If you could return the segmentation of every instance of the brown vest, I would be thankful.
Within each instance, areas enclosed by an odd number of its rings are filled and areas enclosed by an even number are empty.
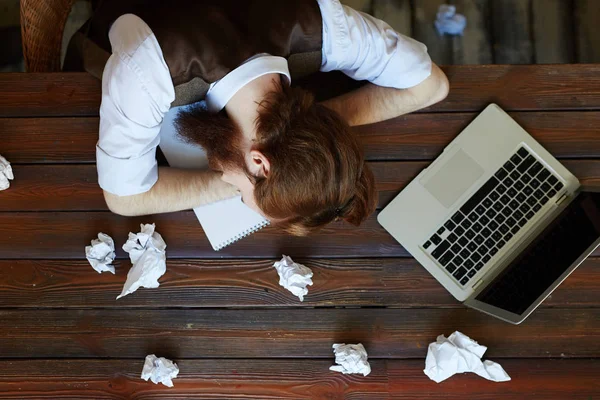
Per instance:
[[[71,40],[65,61],[64,70],[85,70],[100,78],[111,50],[108,34],[111,25],[119,16],[129,13],[135,14],[146,22],[155,35],[168,65],[175,89],[176,98],[172,106],[188,104],[204,99],[210,83],[220,79],[255,54],[266,53],[287,58],[292,78],[296,79],[320,70],[322,55],[322,18],[317,0],[100,0],[93,16]]]

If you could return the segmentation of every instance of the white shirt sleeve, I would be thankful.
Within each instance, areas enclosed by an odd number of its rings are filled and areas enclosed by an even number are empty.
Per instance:
[[[109,32],[112,52],[103,72],[99,138],[96,149],[98,178],[100,187],[106,191],[121,196],[133,195],[148,191],[158,180],[158,169],[155,155],[159,140],[160,125],[175,96],[171,77],[159,45],[153,33],[145,22],[135,15],[128,14],[122,16],[115,21]]]
[[[341,4],[338,0],[318,0],[323,20],[323,46],[321,71],[339,70],[351,78],[358,80],[367,80],[376,85],[401,89],[413,87],[425,80],[431,74],[432,62],[425,45],[394,30],[385,22]]]

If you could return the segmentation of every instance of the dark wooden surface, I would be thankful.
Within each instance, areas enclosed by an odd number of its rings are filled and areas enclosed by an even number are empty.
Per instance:
[[[500,398],[555,399],[594,399],[600,395],[597,377],[600,373],[600,251],[585,262],[522,325],[513,326],[464,307],[454,299],[371,218],[360,229],[337,223],[311,238],[291,238],[270,227],[218,253],[213,252],[192,212],[134,218],[119,217],[108,212],[97,183],[94,163],[98,124],[99,84],[85,74],[0,75],[0,153],[12,161],[16,179],[9,190],[0,193],[0,370],[0,399],[196,399],[200,398],[245,399],[303,398],[312,399],[496,399]],[[596,65],[548,65],[544,66],[516,66],[446,67],[452,88],[448,100],[425,111],[370,126],[356,128],[376,176],[381,209],[447,145],[489,102],[497,102],[586,185],[600,188],[600,67]],[[422,373],[427,345],[440,334],[448,334],[460,330],[489,347],[486,356],[501,363],[514,380],[501,384],[489,382],[469,373],[437,385]],[[141,222],[154,222],[167,241],[168,268],[158,289],[142,289],[116,302],[130,266],[121,248],[129,231],[137,231]],[[369,377],[341,375],[327,371],[333,360],[331,345],[337,342],[364,343],[371,357],[373,372]],[[314,284],[302,304],[280,285],[272,263],[286,253],[314,270]],[[116,275],[95,273],[84,258],[84,248],[100,230],[112,235],[117,245]],[[173,390],[139,380],[144,357],[151,352],[174,359],[182,370]],[[405,7],[383,1],[375,2],[375,11]],[[340,90],[347,81],[326,75],[320,82],[339,85]]]

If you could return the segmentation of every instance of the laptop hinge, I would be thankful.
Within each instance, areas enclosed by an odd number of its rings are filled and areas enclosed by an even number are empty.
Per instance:
[[[483,279],[479,279],[475,284],[475,285],[472,286],[472,289],[475,290],[483,283]]]
[[[555,204],[558,206],[559,205],[566,199],[568,198],[567,193],[565,193],[558,199],[557,199]]]

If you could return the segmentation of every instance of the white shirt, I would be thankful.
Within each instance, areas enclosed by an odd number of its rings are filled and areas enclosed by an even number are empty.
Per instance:
[[[121,196],[133,195],[148,191],[158,180],[158,168],[155,156],[161,123],[175,97],[174,88],[168,67],[156,38],[146,23],[134,14],[126,14],[116,19],[109,32],[112,53],[103,72],[99,139],[96,150],[99,184],[105,191]],[[420,83],[430,75],[432,64],[426,46],[393,30],[387,23],[343,5],[337,0],[317,0],[322,14],[323,28],[322,60],[321,71],[339,70],[353,79],[369,81],[376,85],[401,89],[412,87]],[[237,91],[249,82],[265,74],[279,73],[291,80],[286,58],[261,54],[250,59],[218,81],[212,83],[205,99],[210,111],[219,112]]]

